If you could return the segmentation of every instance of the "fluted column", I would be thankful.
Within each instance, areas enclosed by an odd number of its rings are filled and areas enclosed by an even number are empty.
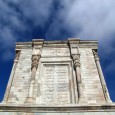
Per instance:
[[[3,103],[7,103],[10,91],[12,84],[15,73],[15,72],[18,62],[21,50],[20,52],[20,50],[16,50],[16,53],[13,66],[11,73],[11,75],[8,83],[4,97],[3,101],[1,102]]]
[[[80,65],[80,54],[79,53],[77,54],[72,54],[72,56],[73,60],[76,73],[77,80],[78,94],[78,103],[83,101],[83,96],[82,85],[83,87],[81,78]]]
[[[98,54],[94,49],[93,51],[95,60],[98,71],[101,83],[103,91],[105,98],[105,100],[109,103],[111,103],[111,101],[108,91],[108,89],[107,89],[104,77],[101,67]]]

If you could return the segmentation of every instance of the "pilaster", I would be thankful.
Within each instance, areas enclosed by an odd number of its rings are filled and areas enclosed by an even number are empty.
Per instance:
[[[71,55],[71,56],[73,59],[74,66],[76,75],[77,82],[76,85],[77,83],[78,95],[78,103],[84,102],[83,96],[84,98],[83,93],[83,86],[81,78],[80,64],[80,60],[79,45],[80,39],[68,39],[70,47]]]
[[[25,103],[34,103],[35,98],[34,93],[35,81],[36,71],[38,67],[39,62],[41,55],[41,54],[43,43],[44,40],[42,39],[36,39],[38,40],[33,40],[32,46],[33,48],[33,52],[31,60],[32,60],[31,69],[31,73],[30,84],[27,98],[26,99]]]
[[[101,67],[98,54],[97,51],[93,50],[93,52],[96,64],[99,75],[102,87],[105,98],[105,99],[107,103],[111,103],[112,102],[109,95],[108,90],[106,86],[105,80],[104,77]]]

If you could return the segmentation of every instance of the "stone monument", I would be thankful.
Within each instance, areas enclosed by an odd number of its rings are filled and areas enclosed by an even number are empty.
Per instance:
[[[98,49],[98,42],[89,40],[81,40],[76,38],[72,38],[65,41],[45,41],[42,39],[34,39],[30,42],[20,42],[16,43],[16,54],[13,66],[10,77],[3,100],[0,105],[0,115],[102,115],[100,114],[107,115],[115,115],[115,104],[111,100],[107,89],[102,70],[101,68],[97,51]]]

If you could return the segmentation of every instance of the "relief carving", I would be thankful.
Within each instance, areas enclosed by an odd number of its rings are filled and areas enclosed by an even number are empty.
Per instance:
[[[72,56],[74,63],[75,68],[76,67],[80,67],[80,54],[72,54]]]
[[[44,67],[44,76],[43,85],[42,98],[42,102],[45,103],[70,103],[70,96],[69,92],[70,94],[69,87],[69,82],[68,67],[67,65],[54,65],[56,64],[52,65],[54,64],[45,66]]]
[[[32,70],[34,66],[37,70],[39,59],[40,59],[40,55],[32,55],[32,64],[31,68]]]
[[[31,64],[31,78],[30,78],[30,86],[29,87],[28,95],[27,97],[25,103],[34,103],[34,100],[35,100],[35,95],[34,95],[35,93],[34,93],[34,87],[35,87],[35,84],[36,82],[35,82],[35,75],[36,75],[36,71],[38,67],[39,59],[40,59],[41,55],[40,53],[41,53],[41,50],[42,50],[42,46],[37,45],[36,47],[38,47],[37,49],[35,49],[33,48],[33,52],[35,53],[32,56],[31,60],[32,60],[32,64]],[[39,52],[38,54],[36,54],[36,51]],[[34,47],[35,47],[35,46]],[[39,47],[38,47],[39,46]],[[40,47],[40,48],[39,48]]]
[[[77,81],[78,91],[78,103],[81,102],[85,101],[83,99],[83,87],[82,89],[83,86],[81,78],[80,65],[80,54],[78,53],[76,54],[72,54],[73,61],[75,69]]]

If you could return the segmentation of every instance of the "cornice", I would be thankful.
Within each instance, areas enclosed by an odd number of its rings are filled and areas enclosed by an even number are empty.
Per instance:
[[[73,47],[76,47],[76,44],[78,44],[80,48],[87,48],[98,49],[98,41],[96,40],[81,40],[78,38],[70,38],[67,40],[65,40],[61,41],[63,40],[53,41],[44,41],[44,39],[34,39],[30,42],[17,42],[16,45],[16,49],[20,49],[31,48],[34,46],[32,45],[42,45],[42,43],[44,47],[68,47],[68,44],[73,44]]]

